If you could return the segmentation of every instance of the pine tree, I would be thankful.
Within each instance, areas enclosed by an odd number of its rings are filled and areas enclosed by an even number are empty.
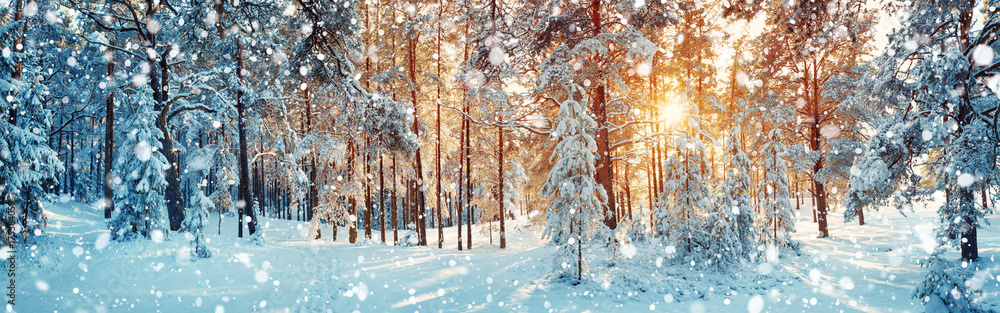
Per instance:
[[[156,114],[152,109],[153,103],[148,97],[139,97],[136,110],[120,129],[126,133],[120,135],[120,151],[115,162],[116,171],[122,175],[122,183],[115,192],[115,203],[117,214],[108,223],[113,239],[120,241],[129,241],[140,238],[152,239],[155,235],[161,239],[165,234],[165,230],[162,210],[165,208],[164,194],[167,184],[163,174],[167,167],[167,160],[160,151],[162,147],[160,141],[162,134],[155,124]]]
[[[945,193],[945,203],[938,208],[939,224],[937,231],[941,244],[960,248],[962,261],[973,262],[978,259],[978,232],[991,208],[976,201],[975,192],[995,186],[997,145],[1000,140],[994,131],[999,87],[995,78],[1000,72],[1000,63],[995,57],[997,34],[993,29],[1000,27],[1000,14],[996,10],[984,11],[982,17],[975,16],[982,6],[992,6],[994,2],[916,1],[902,9],[909,13],[901,22],[902,26],[890,35],[887,52],[872,61],[866,74],[857,86],[860,90],[854,98],[861,104],[873,106],[883,113],[863,155],[851,170],[851,192],[846,213],[887,203],[911,203],[939,191]],[[949,268],[948,262],[932,262],[932,269],[915,295],[927,305],[928,311],[947,310],[975,311],[966,300],[975,297],[975,290],[961,286],[967,274]],[[927,165],[922,172],[935,180],[929,188],[919,182],[924,178],[912,168],[919,162]],[[973,30],[972,25],[979,25],[988,31]],[[881,94],[881,90],[896,90],[889,95]],[[957,281],[959,286],[948,288]],[[940,308],[941,301],[948,307]]]
[[[595,168],[594,163],[596,145],[592,132],[597,125],[595,120],[589,116],[582,103],[570,99],[563,102],[560,106],[552,136],[558,142],[550,160],[555,163],[541,192],[553,199],[547,213],[547,223],[544,234],[557,249],[554,261],[554,271],[557,275],[574,283],[580,283],[587,268],[583,256],[583,247],[606,248],[611,239],[611,231],[603,221],[603,201],[607,196],[594,179]]]
[[[689,102],[685,104],[684,121],[675,143],[676,153],[670,156],[664,166],[666,177],[664,184],[663,197],[668,200],[657,204],[655,215],[655,231],[669,244],[675,246],[683,260],[700,263],[708,259],[708,249],[711,239],[705,215],[714,211],[713,196],[705,177],[711,174],[712,169],[705,158],[706,142],[701,138],[712,139],[701,127],[702,123],[697,106]]]
[[[56,176],[63,168],[56,153],[49,147],[47,133],[51,123],[51,112],[42,105],[42,98],[47,90],[31,71],[26,71],[22,64],[30,64],[33,56],[14,46],[20,30],[26,22],[22,19],[0,27],[0,44],[5,52],[0,57],[0,220],[2,227],[0,234],[5,238],[9,238],[19,232],[23,234],[22,239],[26,240],[29,235],[41,230],[46,223],[42,202],[46,199],[46,186],[53,186],[56,182]],[[0,14],[4,13],[5,9],[0,9]]]
[[[211,257],[211,251],[206,245],[204,230],[205,226],[208,222],[208,212],[212,211],[215,207],[213,202],[203,193],[201,184],[195,184],[194,188],[194,196],[191,200],[186,213],[186,219],[184,225],[190,235],[189,238],[193,247],[192,256],[196,258],[207,258]]]
[[[792,208],[789,195],[785,148],[780,130],[776,129],[770,131],[761,148],[763,157],[761,165],[764,169],[764,176],[758,187],[759,209],[761,213],[758,221],[761,229],[760,242],[778,247],[792,247],[790,233],[793,229]]]
[[[749,192],[752,187],[751,179],[748,174],[751,169],[750,161],[741,148],[740,135],[740,128],[733,129],[726,144],[727,150],[725,154],[725,180],[722,187],[721,201],[714,213],[711,227],[713,242],[710,246],[709,256],[716,259],[716,263],[723,267],[736,264],[744,260],[752,260],[758,232],[755,223],[755,214]]]
[[[930,269],[922,283],[914,290],[913,297],[924,302],[927,312],[948,312],[952,313],[969,312],[994,312],[981,310],[976,306],[977,298],[969,287],[966,277],[973,276],[973,269],[964,267],[957,267],[941,256],[946,251],[937,249],[928,259],[923,261],[922,265]]]

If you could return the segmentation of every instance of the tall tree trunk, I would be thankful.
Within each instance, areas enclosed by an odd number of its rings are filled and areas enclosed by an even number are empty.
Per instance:
[[[114,208],[113,199],[113,163],[114,131],[114,102],[115,88],[109,85],[108,87],[111,91],[106,100],[105,133],[103,185],[104,200],[105,206],[105,218],[110,220]],[[109,82],[113,81],[115,66],[114,52],[109,52],[112,58],[108,63],[108,68],[107,73]]]
[[[498,176],[498,182],[499,216],[499,233],[500,247],[501,249],[506,248],[505,227],[505,219],[506,215],[504,203],[504,174],[503,170],[504,160],[504,156],[503,147],[504,143],[502,126],[497,125],[498,135],[498,161],[499,165]]]
[[[417,182],[416,199],[415,203],[416,217],[416,226],[419,236],[419,245],[427,245],[425,218],[425,195],[423,175],[421,149],[418,145],[415,155],[415,166]],[[418,83],[416,77],[416,71],[417,37],[420,35],[415,35],[409,39],[408,52],[409,77],[412,85],[411,92],[411,98],[413,109],[414,121],[412,127],[414,133],[419,139],[418,99],[417,101],[418,89]]]
[[[26,20],[14,38],[14,52],[19,53],[24,53],[26,40],[25,42],[27,20]],[[25,21],[23,13],[25,4],[24,5],[24,0],[17,0],[14,18],[15,21]],[[22,81],[23,64],[23,60],[18,60],[16,65],[12,74],[12,78],[18,81]],[[16,126],[16,118],[17,112],[15,107],[11,105],[9,117],[12,125]]]
[[[437,84],[437,100],[436,113],[437,117],[436,126],[437,131],[436,138],[436,146],[437,150],[436,159],[436,182],[437,180],[436,193],[437,202],[436,211],[436,217],[438,224],[438,249],[443,248],[444,237],[442,216],[441,207],[441,127],[441,84]],[[437,76],[441,78],[441,57],[442,59],[441,48],[442,32],[441,21],[443,17],[444,6],[444,2],[439,0],[438,24],[437,37]]]
[[[647,181],[648,201],[650,216],[649,218],[650,222],[650,229],[653,229],[654,224],[653,215],[653,202],[654,196],[653,177],[652,179],[653,173],[653,163],[651,158],[649,165],[649,168],[647,172]]]
[[[615,216],[615,207],[613,191],[613,182],[612,163],[610,157],[610,140],[609,136],[607,107],[604,82],[602,80],[596,88],[593,107],[591,108],[598,123],[598,128],[596,136],[597,148],[596,173],[595,178],[598,184],[602,186],[607,196],[605,200],[604,213],[604,223],[613,230],[617,227],[617,220]],[[602,17],[601,12],[602,4],[602,0],[594,0],[590,7],[590,18],[592,26],[592,37],[595,38],[602,32]]]
[[[624,178],[624,186],[623,186],[625,194],[627,211],[629,220],[633,222],[633,214],[631,197],[630,176],[630,168],[628,162],[624,162],[624,168],[625,166],[624,173],[625,177]]]
[[[242,237],[242,224],[244,213],[247,217],[247,226],[250,236],[257,234],[257,220],[249,186],[249,179],[250,181],[248,166],[246,130],[245,124],[246,120],[246,105],[242,98],[244,93],[238,87],[237,92],[237,104],[238,118],[240,174],[239,197],[236,205],[243,204],[240,208],[239,236]],[[244,84],[243,70],[242,43],[236,38],[237,52],[237,62],[236,73],[240,84]]]
[[[371,224],[372,218],[372,213],[374,206],[371,195],[371,183],[370,179],[371,169],[371,154],[367,152],[364,153],[365,173],[363,179],[365,187],[365,208],[364,212],[365,234],[366,239],[372,239],[372,228]],[[366,146],[370,146],[370,138],[365,134]]]
[[[466,239],[467,241],[466,248],[470,250],[472,249],[472,227],[474,216],[474,208],[471,203],[472,199],[471,153],[471,120],[466,118],[465,129],[465,143],[463,148],[465,149],[465,160],[466,164],[465,169],[466,185],[465,189],[466,209],[466,215],[467,219],[466,228],[467,234]],[[470,111],[470,105],[467,101],[464,108],[466,117]]]
[[[356,196],[352,194],[353,195],[348,195],[349,199],[348,215],[354,218],[354,221],[348,220],[349,236],[349,243],[357,243],[357,221],[359,220],[357,217],[357,205]],[[355,144],[352,140],[348,145],[348,181],[354,179],[353,175],[355,168],[354,161],[355,163],[356,153]]]
[[[396,157],[394,154],[392,157],[392,188],[391,211],[391,216],[393,231],[393,244],[394,246],[398,244],[398,218],[397,211],[397,187],[398,183],[396,175],[398,169],[396,165]]]
[[[617,226],[617,219],[615,215],[616,208],[614,199],[612,162],[611,162],[609,133],[607,125],[607,117],[605,87],[602,85],[597,87],[595,104],[593,109],[598,121],[597,140],[597,153],[596,180],[603,188],[607,196],[604,209],[604,222],[610,229],[614,230]]]
[[[315,219],[315,211],[318,206],[318,187],[317,176],[316,155],[314,152],[309,154],[309,195],[307,213],[307,219],[311,222],[314,217]],[[312,125],[312,109],[310,88],[306,84],[306,88],[302,89],[302,93],[305,104],[305,114],[306,130],[307,134],[311,134],[313,132]],[[318,240],[322,238],[320,223],[317,221],[316,233],[314,239]]]
[[[464,170],[466,166],[466,150],[464,146],[465,144],[465,129],[467,121],[464,115],[463,115],[460,127],[460,136],[459,147],[460,151],[459,176],[457,200],[458,200],[456,209],[457,213],[457,243],[459,252],[463,250],[463,240],[462,231],[463,217],[462,215],[466,200],[464,196],[465,184],[464,186],[465,179]],[[463,92],[463,103],[465,103],[465,97]]]
[[[378,204],[380,212],[380,237],[382,242],[385,243],[386,241],[386,232],[385,225],[386,227],[385,203],[385,199],[386,192],[384,182],[384,158],[380,153],[379,158],[379,194],[378,198],[379,200]]]
[[[76,137],[77,137],[74,133],[70,133],[70,146],[69,152],[70,156],[68,160],[69,165],[67,169],[68,176],[69,180],[69,194],[72,198],[77,192],[76,180],[77,172],[77,161],[75,157],[75,153],[77,149]]]
[[[155,54],[149,54],[148,61],[150,65],[156,64],[160,67],[159,71],[153,69],[149,70],[150,85],[153,91],[156,104],[156,110],[160,112],[157,120],[158,126],[163,134],[161,138],[162,151],[169,166],[165,171],[165,177],[167,184],[165,195],[166,204],[170,226],[170,230],[175,231],[179,230],[184,219],[183,202],[180,189],[179,161],[177,152],[173,146],[173,141],[169,126],[169,116],[172,106],[167,98],[169,85],[169,70],[166,58],[161,56],[158,61]],[[149,35],[148,49],[156,49],[157,41],[155,33]],[[152,16],[152,12],[148,12],[147,16]],[[242,77],[242,73],[237,73],[238,76]],[[240,54],[242,49],[238,48]],[[241,59],[242,55],[236,58]],[[242,64],[237,66],[242,68]]]
[[[458,195],[457,217],[458,249],[459,251],[463,250],[462,228],[463,220],[463,209],[467,207],[469,200],[465,195],[466,186],[465,182],[468,178],[465,174],[468,165],[467,140],[468,132],[467,134],[468,119],[467,115],[468,111],[468,97],[466,84],[462,84],[462,95],[463,111],[460,129],[460,142],[459,140],[460,153]],[[463,63],[468,61],[469,49],[468,41],[464,46],[463,53]],[[467,39],[469,36],[469,23],[465,23],[464,35]]]

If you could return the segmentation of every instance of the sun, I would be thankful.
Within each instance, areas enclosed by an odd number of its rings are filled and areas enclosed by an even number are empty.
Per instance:
[[[660,120],[670,127],[680,125],[684,119],[687,114],[687,109],[682,105],[674,103],[669,103],[661,106]]]

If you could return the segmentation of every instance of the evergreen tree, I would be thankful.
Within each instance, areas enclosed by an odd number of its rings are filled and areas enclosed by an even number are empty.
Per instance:
[[[724,160],[725,168],[725,180],[723,184],[719,208],[715,210],[711,226],[713,243],[710,247],[710,256],[717,259],[716,262],[723,267],[736,264],[743,260],[753,260],[754,251],[758,233],[755,224],[755,215],[751,197],[749,193],[752,187],[749,175],[751,168],[749,159],[741,148],[740,136],[741,132],[738,127],[733,129],[726,145],[727,149]]]
[[[204,237],[204,228],[208,221],[208,212],[214,210],[214,203],[203,193],[201,185],[196,185],[193,198],[190,205],[188,206],[186,214],[185,227],[189,233],[193,248],[192,256],[198,258],[207,258],[211,257],[211,251],[206,245],[206,241]]]
[[[996,186],[996,148],[998,140],[995,129],[996,113],[998,88],[996,77],[1000,72],[1000,63],[995,57],[998,35],[993,29],[1000,27],[1000,11],[983,9],[984,17],[975,17],[977,10],[994,4],[975,1],[916,1],[902,9],[908,12],[898,29],[890,35],[888,51],[871,62],[868,72],[858,85],[860,90],[854,98],[860,103],[874,107],[884,114],[863,155],[851,170],[851,191],[846,213],[888,202],[914,202],[939,190],[945,193],[945,203],[938,208],[939,224],[937,229],[939,244],[959,247],[963,261],[973,262],[978,259],[978,228],[984,224],[984,216],[993,210],[987,205],[977,203],[975,193]],[[924,302],[928,310],[973,311],[977,291],[962,284],[969,273],[949,266],[949,262],[931,261],[932,269],[914,295]],[[931,188],[918,183],[924,178],[912,168],[919,162],[927,165],[921,172],[935,179]],[[986,31],[972,30],[979,22]],[[881,93],[885,90],[896,90],[888,96]]]
[[[705,158],[706,148],[706,139],[711,140],[709,134],[701,128],[702,121],[699,117],[699,108],[690,102],[686,102],[683,123],[675,142],[676,152],[665,162],[664,169],[666,176],[662,197],[668,200],[658,204],[655,213],[655,230],[667,243],[676,247],[682,260],[700,263],[709,259],[708,250],[712,240],[706,215],[714,212],[716,208],[712,200],[714,196],[709,187],[705,177],[711,174],[712,169]]]
[[[43,106],[42,99],[47,92],[39,77],[22,65],[31,63],[33,56],[14,44],[20,45],[23,38],[18,37],[20,28],[24,27],[25,20],[21,19],[0,27],[0,45],[4,51],[0,59],[0,224],[0,234],[5,238],[10,238],[20,232],[24,241],[29,235],[40,231],[46,223],[42,202],[46,199],[46,187],[52,187],[56,182],[56,176],[63,168],[56,154],[49,146],[46,134],[51,124],[51,112]],[[0,9],[0,15],[8,13],[10,8]]]
[[[119,143],[120,151],[115,162],[116,172],[121,173],[122,181],[115,193],[115,203],[117,214],[108,223],[113,239],[120,241],[129,241],[139,238],[151,239],[155,236],[165,236],[165,230],[162,211],[165,207],[164,194],[167,184],[163,174],[167,167],[167,160],[160,151],[162,147],[160,141],[162,134],[154,122],[157,114],[152,110],[153,102],[147,97],[139,97],[136,109],[128,120],[119,128],[126,134],[121,134]]]
[[[761,215],[758,221],[761,229],[760,239],[762,243],[773,245],[777,247],[792,247],[790,234],[794,226],[792,218],[792,207],[790,200],[786,161],[786,150],[780,130],[776,129],[770,131],[761,148],[763,159],[761,164],[764,169],[764,176],[758,187],[759,208]]]
[[[586,267],[583,256],[583,247],[606,248],[611,240],[611,231],[603,222],[603,201],[607,196],[594,179],[595,168],[594,163],[596,145],[592,132],[597,125],[595,121],[587,112],[584,105],[574,100],[570,99],[563,102],[560,106],[552,136],[558,142],[550,160],[555,163],[541,192],[553,199],[547,214],[547,223],[544,234],[557,249],[554,261],[554,271],[561,277],[578,284],[583,278]]]

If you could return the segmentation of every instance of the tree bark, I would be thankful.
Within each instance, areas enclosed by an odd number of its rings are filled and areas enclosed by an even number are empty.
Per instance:
[[[436,217],[438,224],[438,249],[443,248],[444,239],[441,198],[441,124],[441,84],[437,84],[437,100],[436,113],[437,117],[436,126],[437,130],[436,139],[436,146],[437,150],[436,159],[436,182],[437,180],[436,193],[437,202],[436,209]],[[442,30],[441,21],[443,17],[444,9],[444,2],[440,0],[438,1],[439,8],[437,24],[438,28],[437,33],[437,76],[441,77],[441,61],[442,57],[441,50]]]
[[[614,230],[617,226],[616,209],[613,190],[613,175],[610,151],[609,133],[607,125],[607,117],[605,87],[602,85],[597,87],[595,103],[593,109],[598,120],[597,141],[597,153],[596,180],[603,188],[607,196],[605,200],[604,215],[604,222],[610,229]]]
[[[349,199],[348,216],[354,217],[354,221],[348,220],[349,236],[349,243],[357,243],[357,224],[359,219],[357,217],[357,203],[355,195],[348,195]],[[356,154],[355,144],[351,141],[348,148],[348,181],[352,181],[355,167],[354,165]]]
[[[242,98],[243,94],[240,88],[236,90],[238,118],[240,173],[239,197],[237,203],[238,207],[241,202],[244,205],[239,208],[240,213],[239,232],[239,236],[242,237],[242,229],[243,215],[247,215],[247,226],[250,237],[257,233],[257,221],[249,186],[249,179],[250,181],[248,166],[246,130],[245,124],[246,116],[245,103]],[[243,72],[242,44],[236,38],[237,52],[237,63],[236,72],[240,83],[244,83]]]
[[[471,155],[471,120],[466,118],[465,129],[465,143],[463,147],[465,150],[465,184],[466,213],[467,221],[466,226],[467,234],[466,239],[467,241],[466,248],[470,250],[472,249],[472,227],[474,215],[474,208],[471,203],[472,199]],[[467,101],[464,108],[466,117],[470,110],[470,105]]]
[[[422,178],[423,174],[421,152],[419,145],[416,150],[414,162],[415,164],[417,183],[416,198],[416,226],[419,236],[419,245],[423,246],[427,244],[425,219],[425,202],[424,187],[425,183]],[[416,44],[418,35],[415,35],[409,39],[408,52],[409,77],[413,87],[411,89],[411,98],[413,109],[414,122],[411,128],[415,135],[419,138],[418,100],[417,99],[418,92],[416,74]]]
[[[371,154],[367,152],[364,153],[365,173],[363,179],[365,187],[365,208],[364,212],[365,234],[366,239],[372,239],[372,228],[371,224],[372,218],[372,213],[374,206],[371,195],[371,183],[370,179],[371,169]],[[366,146],[370,146],[369,138],[366,134]]]
[[[380,212],[380,237],[382,242],[385,243],[386,241],[386,231],[385,227],[386,223],[385,208],[385,195],[386,195],[384,183],[384,158],[380,153],[379,158],[379,194],[378,198],[379,200],[378,204]]]
[[[397,186],[398,182],[397,180],[396,173],[398,169],[396,165],[396,157],[397,156],[393,155],[392,160],[392,188],[391,211],[391,216],[393,232],[393,245],[398,245],[398,225],[397,194]]]
[[[315,151],[308,156],[310,161],[309,168],[309,195],[307,213],[307,219],[311,222],[314,217],[315,219],[315,211],[318,206],[318,196],[317,171]],[[312,115],[311,96],[309,87],[307,86],[302,92],[305,103],[305,112],[306,130],[307,134],[312,133]],[[322,238],[321,231],[321,223],[317,222],[316,233],[314,239],[318,240]]]
[[[113,173],[114,123],[114,87],[109,85],[108,87],[111,91],[106,100],[105,133],[103,184],[103,188],[105,208],[105,218],[110,219],[114,210],[113,195]],[[112,57],[108,64],[108,68],[107,73],[109,81],[113,81],[115,67],[114,52],[110,52]]]
[[[498,176],[498,182],[499,216],[499,235],[500,247],[501,249],[506,248],[505,227],[505,219],[506,215],[504,203],[504,171],[503,173],[504,158],[503,145],[504,147],[503,132],[503,127],[498,125],[497,127],[498,135],[498,161],[499,165]]]

